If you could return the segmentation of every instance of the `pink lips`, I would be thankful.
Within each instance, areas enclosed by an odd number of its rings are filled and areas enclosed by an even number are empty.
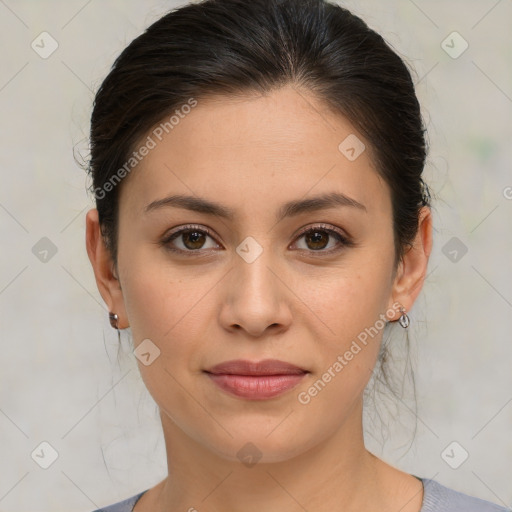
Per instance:
[[[253,362],[246,360],[234,360],[221,363],[207,370],[207,374],[215,384],[225,391],[239,397],[256,400],[261,400],[274,397],[296,386],[303,377],[309,372],[301,368],[286,362],[274,359],[268,359],[258,362]]]

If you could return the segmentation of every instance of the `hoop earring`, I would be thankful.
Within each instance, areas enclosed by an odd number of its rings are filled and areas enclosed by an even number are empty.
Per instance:
[[[117,314],[110,312],[109,313],[109,317],[110,323],[113,328],[117,330],[118,336],[118,341],[120,344],[120,331],[118,327],[118,320],[119,318]]]
[[[403,328],[407,328],[410,324],[410,320],[408,316],[404,307],[401,307],[400,309],[401,315],[398,321],[399,321],[399,323]]]

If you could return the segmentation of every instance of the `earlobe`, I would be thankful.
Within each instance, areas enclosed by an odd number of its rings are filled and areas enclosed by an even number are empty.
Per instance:
[[[393,286],[391,303],[399,302],[408,311],[411,309],[422,288],[425,278],[432,246],[432,215],[429,207],[423,207],[419,213],[418,230],[416,236],[411,247],[406,251],[398,268]]]
[[[119,324],[121,324],[124,314],[124,302],[118,276],[115,275],[114,266],[110,252],[107,248],[100,230],[98,211],[97,209],[92,209],[87,212],[86,219],[86,248],[94,273],[98,289],[109,310],[116,313],[119,318]]]

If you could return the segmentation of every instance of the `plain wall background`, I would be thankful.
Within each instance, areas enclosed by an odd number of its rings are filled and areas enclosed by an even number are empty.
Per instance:
[[[89,180],[73,159],[73,146],[80,156],[87,133],[93,95],[121,50],[159,16],[184,2],[120,0],[29,1],[0,1],[1,64],[0,69],[1,146],[0,225],[2,240],[0,267],[0,511],[89,511],[132,495],[157,483],[166,475],[165,453],[157,409],[142,383],[130,347],[129,332],[124,332],[119,352],[116,332],[109,326],[107,309],[98,291],[85,248],[85,213],[94,206],[86,191]],[[367,432],[368,448],[400,468],[491,501],[512,506],[512,345],[511,341],[512,315],[512,175],[511,170],[512,66],[510,61],[512,5],[508,0],[436,0],[354,1],[341,2],[375,29],[416,69],[417,90],[429,131],[431,148],[425,176],[434,193],[434,246],[425,287],[411,313],[410,337],[416,362],[417,406],[417,431],[404,429],[391,417],[385,422],[390,441],[380,445],[381,430]],[[440,44],[456,30],[470,46],[458,59],[448,55]],[[44,60],[30,45],[45,30],[59,43],[56,51]],[[30,455],[45,440],[59,455],[51,466],[43,470]],[[470,457],[455,470],[440,455],[455,440],[458,444],[450,454],[456,461],[465,449]],[[400,406],[405,424],[411,407],[408,401]],[[403,334],[398,326],[394,332],[398,345]],[[52,452],[42,445],[46,458]],[[50,251],[42,262],[43,249]]]

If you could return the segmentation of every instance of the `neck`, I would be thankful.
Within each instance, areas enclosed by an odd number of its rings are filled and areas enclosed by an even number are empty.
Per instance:
[[[336,433],[319,444],[313,444],[308,450],[297,446],[297,453],[284,460],[273,462],[258,462],[250,467],[237,459],[231,460],[217,453],[215,447],[208,447],[198,443],[173,422],[165,413],[161,413],[162,423],[166,445],[169,476],[159,484],[154,510],[169,512],[180,510],[208,512],[212,511],[234,512],[242,509],[246,512],[295,512],[301,508],[309,510],[342,510],[347,511],[368,509],[382,501],[379,493],[380,461],[365,449],[362,431],[362,403]],[[241,449],[245,442],[240,442]]]

